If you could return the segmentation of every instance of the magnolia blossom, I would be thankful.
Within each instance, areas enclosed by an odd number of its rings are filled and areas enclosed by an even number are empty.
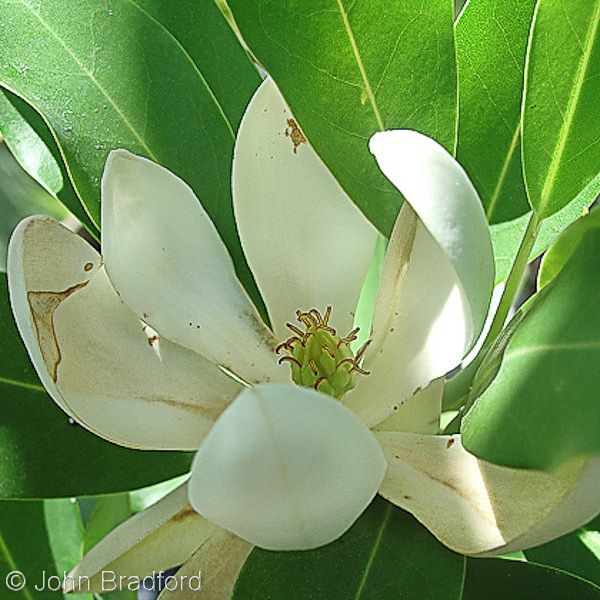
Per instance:
[[[350,527],[377,493],[415,515],[443,543],[462,554],[491,555],[533,546],[580,526],[597,514],[599,462],[580,458],[551,473],[509,469],[480,461],[463,449],[459,436],[438,435],[444,374],[456,367],[478,338],[486,318],[493,285],[493,258],[488,227],[477,193],[459,164],[436,142],[414,131],[399,130],[377,133],[369,144],[382,172],[406,198],[390,238],[370,330],[363,345],[355,346],[354,314],[378,233],[351,201],[308,143],[274,84],[269,79],[259,87],[244,116],[236,142],[233,169],[233,201],[240,241],[268,312],[269,325],[263,321],[238,280],[230,256],[202,205],[184,182],[160,166],[122,150],[110,153],[102,183],[102,257],[87,243],[48,217],[29,217],[17,227],[9,248],[9,284],[13,311],[32,360],[47,391],[69,416],[102,438],[136,449],[197,450],[189,481],[112,532],[87,555],[65,584],[68,591],[78,590],[78,576],[90,577],[93,591],[102,591],[102,570],[140,577],[184,563],[182,574],[203,571],[203,589],[211,598],[228,597],[233,580],[252,545],[279,550],[312,548],[333,541]]]

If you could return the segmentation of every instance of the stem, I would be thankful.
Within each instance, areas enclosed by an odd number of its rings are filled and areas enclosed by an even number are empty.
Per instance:
[[[519,289],[524,273],[529,262],[529,258],[538,232],[539,221],[534,211],[531,216],[525,231],[514,262],[507,278],[505,287],[497,310],[495,314],[489,331],[486,337],[481,352],[489,346],[502,330]]]

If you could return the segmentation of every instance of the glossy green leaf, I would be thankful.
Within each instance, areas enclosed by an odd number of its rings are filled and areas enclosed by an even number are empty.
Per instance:
[[[248,101],[260,83],[262,79],[214,1],[178,0],[176,10],[171,3],[161,0],[132,0],[165,27],[185,49],[219,100],[225,114],[236,131]]]
[[[43,504],[46,527],[46,531],[50,548],[52,553],[54,565],[57,572],[63,579],[83,557],[83,538],[84,532],[79,507],[75,500],[66,499],[45,500]],[[83,593],[72,596],[73,600],[93,600],[92,594]]]
[[[548,218],[543,220],[530,256],[530,260],[536,258],[550,246],[568,226],[584,215],[588,208],[600,194],[600,173],[569,203],[569,204]],[[491,236],[494,249],[496,272],[496,283],[503,281],[507,276],[513,263],[531,214],[529,213],[512,221],[491,226]]]
[[[551,215],[567,204],[596,174],[600,163],[600,146],[598,138],[600,127],[600,112],[597,107],[600,92],[600,0],[538,0],[531,37],[527,64],[526,91],[523,106],[523,163],[530,201],[539,218]]]
[[[93,224],[76,194],[71,184],[59,150],[50,131],[40,115],[26,102],[7,90],[0,90],[0,131],[4,137],[6,143],[17,161],[28,175],[80,220],[92,235],[97,236],[97,226]]]
[[[590,228],[583,235],[577,248],[557,276],[521,309],[497,345],[491,349],[478,372],[473,393],[476,400],[462,422],[463,442],[466,448],[482,459],[512,467],[550,468],[573,456],[600,453],[600,405],[598,401],[598,373],[595,367],[600,361],[600,312],[597,307],[600,296],[600,280],[598,273],[600,250],[600,228]]]
[[[67,210],[26,174],[15,160],[5,144],[0,141],[0,271],[6,271],[6,262],[8,243],[13,229],[21,219],[32,214],[45,213],[57,219],[62,219],[68,214]]]
[[[55,589],[62,582],[62,573],[58,572],[55,566],[51,547],[47,534],[43,502],[0,501],[0,597],[7,600],[63,600],[63,594]],[[21,591],[11,591],[7,585],[10,581],[13,585],[25,584]],[[13,575],[11,579],[7,579],[10,573],[19,570],[26,578]],[[46,581],[50,585],[43,585]]]
[[[550,282],[559,273],[576,250],[587,231],[591,229],[600,229],[600,211],[594,209],[590,214],[583,217],[573,224],[553,245],[547,252],[542,261],[538,277],[538,282],[539,288],[542,288]]]
[[[498,559],[468,559],[464,593],[461,600],[514,600],[518,599],[527,600],[598,600],[600,596],[600,589],[593,585],[576,577],[552,568],[518,560]]]
[[[311,2],[279,3],[266,0],[230,0],[229,5],[245,40],[277,84],[308,139],[354,202],[384,235],[389,235],[401,202],[400,195],[379,171],[367,147],[370,136],[378,130],[398,128],[415,129],[435,138],[450,150],[454,147],[456,120],[456,78],[452,3],[444,0],[390,2],[386,0],[315,0]],[[287,125],[282,116],[281,133],[285,133]]]
[[[41,4],[30,0],[0,0],[0,11],[3,15],[2,42],[0,49],[0,83],[24,98],[43,114],[53,131],[63,152],[75,186],[95,222],[99,219],[99,185],[106,157],[111,149],[120,147],[148,157],[172,170],[192,187],[210,215],[231,252],[245,285],[250,285],[251,277],[243,259],[233,218],[230,187],[230,173],[236,125],[224,110],[224,103],[198,65],[178,40],[140,5],[128,0],[114,0],[102,5],[90,0],[70,4],[67,11],[61,0],[50,0]],[[221,69],[219,57],[240,53],[236,40],[223,38],[213,69]],[[236,73],[241,79],[251,66],[245,58],[236,66]],[[243,109],[249,98],[238,95],[227,99]],[[202,28],[197,28],[195,33],[206,43]],[[228,59],[227,68],[232,69],[232,62]]]
[[[430,600],[445,600],[460,599],[463,582],[465,558],[444,547],[421,525],[410,515],[378,497],[345,535],[331,544],[311,551],[295,552],[276,552],[254,549],[242,569],[232,596],[232,600],[287,600],[292,597],[296,600],[311,600],[316,598],[366,600],[388,600],[392,598],[426,598]]]
[[[569,534],[545,544],[525,551],[527,560],[540,564],[547,565],[578,576],[600,587],[600,517],[598,517],[586,526]]]
[[[536,0],[471,0],[464,9],[456,26],[457,57],[460,74],[460,102],[457,158],[469,174],[482,199],[490,223],[497,223],[513,219],[530,210],[522,174],[520,139],[521,107],[521,94],[528,36]]]
[[[48,498],[111,493],[143,487],[188,472],[191,454],[175,452],[148,452],[125,449],[102,440],[81,427],[71,424],[67,416],[51,399],[40,385],[12,319],[7,296],[6,276],[0,273],[0,352],[2,359],[0,366],[0,402],[3,418],[0,434],[0,498]]]

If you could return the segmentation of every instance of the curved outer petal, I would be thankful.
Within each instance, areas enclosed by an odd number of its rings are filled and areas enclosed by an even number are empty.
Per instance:
[[[276,336],[282,339],[289,336],[284,323],[295,320],[295,310],[316,308],[322,311],[330,304],[333,308],[331,324],[344,335],[351,327],[361,287],[370,263],[377,234],[375,229],[348,197],[299,130],[288,107],[273,81],[267,78],[257,90],[246,111],[237,136],[233,166],[233,196],[237,225],[244,250],[266,303]]]
[[[428,434],[437,434],[439,430],[440,418],[442,410],[442,400],[445,381],[443,377],[433,381],[424,389],[412,396],[386,419],[373,428],[377,431],[399,431]]]
[[[472,325],[469,329],[469,345],[475,343],[486,319],[494,282],[494,261],[489,228],[481,202],[475,189],[462,167],[444,148],[432,139],[415,131],[405,130],[394,130],[375,134],[370,140],[370,150],[375,156],[382,171],[404,196],[434,239],[442,249],[455,270],[470,313]]]
[[[188,503],[187,484],[183,484],[151,507],[137,514],[115,529],[97,544],[69,574],[63,584],[65,592],[83,592],[102,593],[104,573],[104,587],[109,591],[114,590],[115,581],[111,577],[143,577],[178,566],[186,561],[200,547],[216,536],[220,536],[220,529],[206,520],[194,511]]]
[[[579,459],[564,465],[554,472],[546,472],[512,469],[480,461],[462,447],[459,436],[427,436],[407,433],[377,432],[377,437],[389,462],[389,468],[380,490],[381,495],[415,515],[440,541],[455,551],[470,555],[491,556],[524,549],[547,542],[585,524],[600,512],[600,459]]]
[[[178,572],[175,576],[176,582],[174,591],[166,589],[159,595],[159,600],[197,600],[199,595],[212,600],[230,600],[234,585],[240,570],[252,548],[249,543],[224,530],[218,530],[210,539],[206,541]],[[201,573],[201,590],[200,595],[189,583],[191,577],[196,577]]]
[[[49,393],[66,412],[93,432],[113,442],[132,447],[148,449],[196,449],[216,419],[242,387],[205,359],[183,348],[145,333],[143,324],[119,299],[107,277],[99,255],[81,238],[48,217],[33,217],[20,222],[11,239],[9,259],[9,284],[12,308],[20,331],[37,372]]]
[[[281,550],[314,548],[334,540],[347,530],[373,498],[383,478],[386,467],[385,460],[374,436],[353,414],[332,398],[316,391],[291,385],[261,385],[243,392],[218,420],[198,452],[193,464],[190,482],[190,503],[207,518],[254,544],[268,549]]]
[[[384,173],[406,197],[393,231],[383,269],[373,322],[373,342],[365,357],[365,365],[372,373],[347,400],[347,404],[370,426],[382,421],[400,404],[424,387],[456,366],[476,341],[485,321],[493,287],[494,265],[488,225],[478,196],[464,171],[445,149],[429,138],[413,131],[397,130],[375,134],[371,139],[370,147]]]
[[[171,341],[195,351],[251,383],[270,380],[278,375],[287,377],[287,370],[278,368],[273,351],[275,344],[272,334],[264,324],[237,278],[229,255],[213,224],[191,189],[170,171],[150,161],[123,150],[110,152],[102,181],[102,251],[109,277],[124,302],[142,319]]]

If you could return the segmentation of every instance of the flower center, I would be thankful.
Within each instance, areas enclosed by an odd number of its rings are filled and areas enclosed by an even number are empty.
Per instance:
[[[328,306],[324,314],[313,308],[306,312],[297,310],[296,315],[301,328],[289,322],[285,325],[294,333],[291,337],[277,346],[275,350],[277,354],[284,353],[278,363],[289,362],[292,372],[292,380],[299,385],[313,388],[339,399],[355,387],[358,374],[366,375],[370,373],[361,367],[360,363],[371,340],[364,343],[355,354],[349,346],[356,339],[359,328],[355,328],[344,337],[338,336],[336,330],[328,325],[332,309]]]

